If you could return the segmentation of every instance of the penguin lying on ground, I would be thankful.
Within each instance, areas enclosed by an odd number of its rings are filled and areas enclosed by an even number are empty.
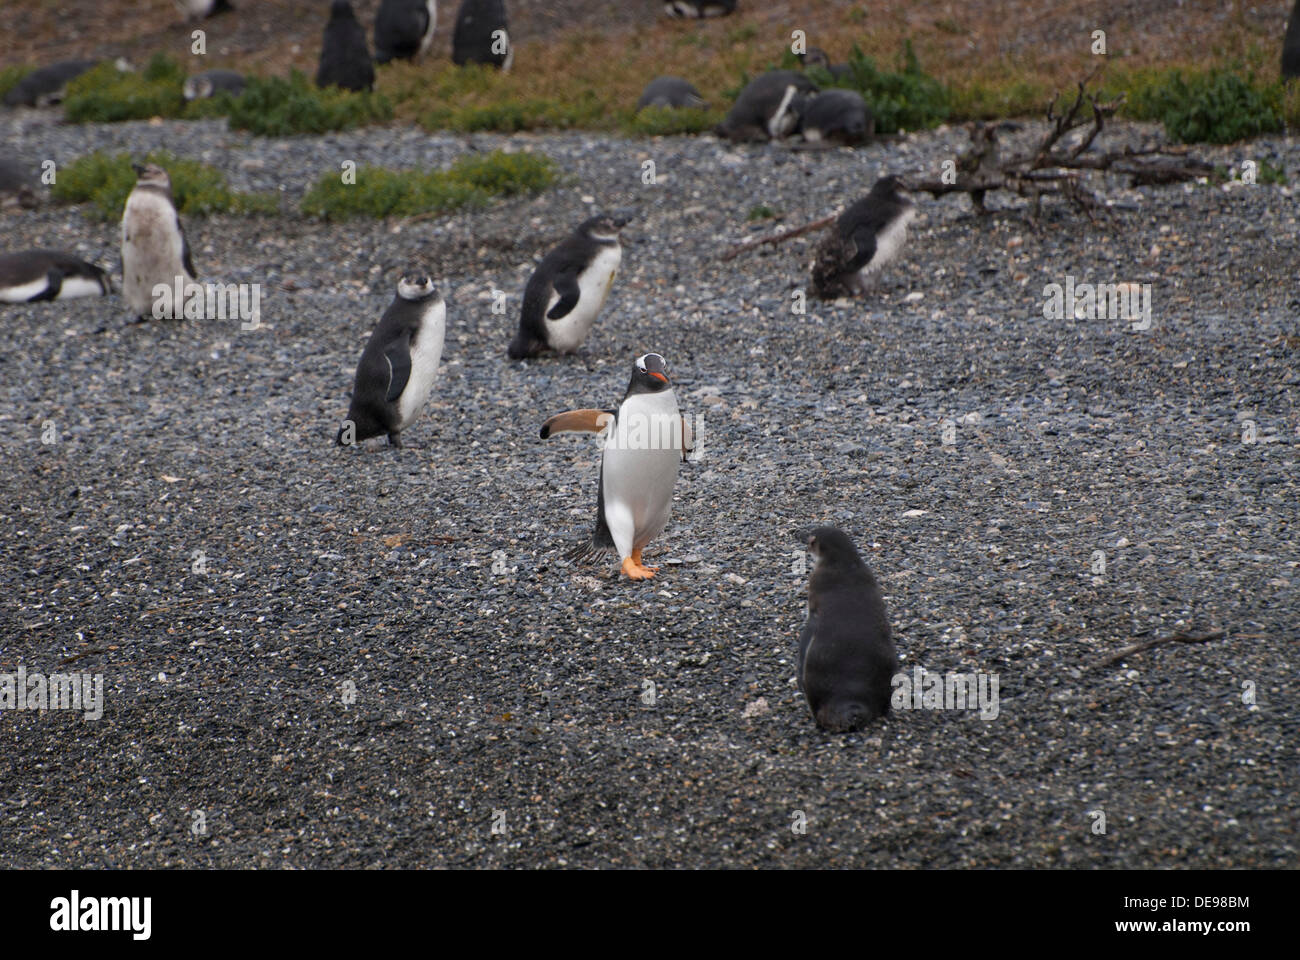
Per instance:
[[[246,85],[246,78],[236,71],[225,69],[211,69],[189,77],[185,81],[183,88],[183,96],[188,101],[211,98],[218,92],[227,92],[236,97],[242,93]]]
[[[363,28],[356,18],[349,0],[332,0],[329,20],[325,28],[318,70],[315,82],[318,87],[336,86],[345,89],[359,92],[372,90],[374,81],[374,69]]]
[[[517,360],[535,356],[547,349],[560,353],[572,353],[582,345],[607,298],[621,261],[619,231],[631,218],[625,213],[596,216],[584,221],[575,232],[549,252],[540,263],[526,285],[521,311],[519,328],[508,348],[509,358]]]
[[[808,585],[808,615],[799,639],[798,684],[819,726],[835,733],[854,730],[889,710],[893,676],[899,667],[880,586],[848,536],[835,527],[818,527],[807,536],[807,547],[816,560]]]
[[[235,9],[228,0],[174,0],[176,6],[185,17],[193,20],[209,18],[225,12],[231,12]]]
[[[445,337],[446,305],[430,278],[424,275],[408,274],[399,279],[396,296],[367,341],[358,365],[347,420],[336,437],[336,445],[354,444],[386,433],[391,447],[402,447],[401,432],[412,424],[427,401],[438,374]]]
[[[0,210],[15,206],[31,210],[39,205],[39,199],[36,187],[36,180],[27,165],[16,160],[0,156]]]
[[[17,303],[106,295],[112,292],[111,281],[104,270],[77,257],[60,251],[41,249],[33,249],[9,254],[0,255],[0,302]]]
[[[153,316],[154,288],[158,283],[174,288],[179,276],[187,298],[196,274],[187,240],[172,199],[170,178],[166,170],[154,164],[134,165],[138,181],[126,201],[121,227],[123,282],[123,295],[137,317],[147,320]]]
[[[678,409],[662,355],[650,353],[636,359],[627,391],[617,410],[580,409],[553,416],[539,430],[542,440],[565,431],[606,432],[599,479],[596,519],[592,536],[568,554],[570,560],[590,559],[615,551],[621,559],[622,573],[634,580],[652,578],[658,569],[642,565],[642,549],[665,528],[671,511],[673,490],[681,462],[692,448],[688,428]]]
[[[715,129],[716,135],[735,141],[758,141],[780,139],[797,129],[798,119],[796,100],[800,94],[814,94],[817,89],[813,82],[801,73],[787,70],[776,70],[764,73],[747,84],[725,118]]]
[[[98,65],[102,61],[89,60],[62,61],[38,69],[26,75],[4,95],[3,103],[7,106],[44,106],[61,102],[69,82]]]
[[[707,104],[697,89],[683,78],[672,76],[660,76],[652,80],[646,87],[636,105],[638,111],[648,107],[679,108],[705,108]]]
[[[383,64],[395,59],[413,59],[426,53],[433,41],[436,28],[437,12],[436,0],[382,0],[376,15],[374,27],[375,59],[377,64]]]
[[[667,16],[678,18],[705,18],[723,16],[735,11],[737,4],[737,0],[665,0],[664,9]]]
[[[916,208],[902,180],[895,176],[886,176],[878,181],[867,196],[854,203],[839,216],[818,248],[812,271],[812,290],[815,296],[826,299],[865,294],[869,278],[898,255],[906,239],[906,227],[915,216]]]
[[[514,51],[510,37],[504,0],[462,0],[453,32],[452,57],[454,64],[481,63],[498,67],[507,72],[513,63]]]
[[[855,91],[835,88],[825,90],[805,99],[796,106],[799,117],[799,131],[807,143],[835,142],[846,145],[865,144],[874,134],[874,117],[861,96]]]

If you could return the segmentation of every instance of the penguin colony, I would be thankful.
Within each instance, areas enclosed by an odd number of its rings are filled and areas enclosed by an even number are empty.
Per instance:
[[[542,441],[566,432],[596,433],[603,438],[592,532],[567,554],[575,563],[613,556],[629,581],[651,580],[659,569],[644,563],[643,552],[668,526],[677,474],[695,447],[689,426],[677,404],[667,359],[650,351],[633,360],[626,390],[616,407],[574,409],[551,416],[539,428]],[[888,712],[897,658],[881,588],[847,533],[832,527],[817,527],[804,536],[815,563],[809,579],[807,616],[798,640],[796,680],[817,725],[833,733],[855,730]],[[417,268],[405,272],[359,358],[346,417],[335,438],[345,448],[381,436],[398,449],[436,387],[446,335],[447,305],[430,277]],[[591,216],[543,257],[526,284],[516,331],[505,352],[513,362],[578,352],[588,338],[610,294],[623,258],[620,232],[633,218],[626,210]],[[777,140],[798,132],[808,141],[864,142],[875,133],[871,113],[856,92],[818,89],[802,72],[777,69],[750,81],[715,133],[733,141]],[[810,279],[814,294],[826,298],[865,294],[873,277],[900,252],[917,209],[902,178],[886,175],[838,217],[817,248]],[[166,169],[151,164],[136,167],[137,183],[127,200],[121,224],[122,295],[135,317],[151,318],[155,284],[198,281]],[[62,251],[35,249],[0,255],[0,303],[37,302],[114,293],[105,270]],[[372,89],[375,75],[364,31],[347,0],[332,0],[316,82],[360,91]],[[513,58],[503,0],[464,0],[456,17],[452,59],[508,69]],[[382,0],[374,23],[377,63],[427,54],[437,26],[436,0]],[[5,97],[5,104],[35,106],[57,101],[68,82],[97,64],[94,60],[62,62],[31,73]],[[706,101],[687,80],[666,76],[652,79],[636,107],[703,108]],[[190,78],[184,93],[188,100],[242,90],[244,78],[231,70],[210,70]],[[0,157],[0,193],[28,206],[35,203],[31,179],[23,165]],[[676,17],[712,17],[734,12],[736,0],[669,0],[664,13]],[[1284,71],[1300,75],[1300,9],[1297,2],[1284,41]],[[176,0],[185,17],[199,19],[231,11],[228,0]],[[813,47],[803,59],[839,75],[823,52]]]

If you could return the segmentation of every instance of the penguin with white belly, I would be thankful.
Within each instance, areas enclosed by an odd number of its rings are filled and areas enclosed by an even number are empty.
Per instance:
[[[607,298],[621,261],[620,229],[631,219],[625,212],[591,217],[544,257],[526,285],[518,330],[508,348],[509,358],[518,360],[536,356],[548,349],[558,353],[572,353],[582,345]]]
[[[415,420],[428,398],[438,374],[445,336],[446,304],[429,277],[418,274],[403,276],[398,284],[397,295],[385,312],[364,348],[357,370],[347,420],[337,434],[336,445],[351,445],[386,433],[391,446],[401,448],[401,432]]]
[[[673,491],[680,464],[693,446],[688,426],[680,414],[663,357],[651,352],[636,359],[627,391],[617,410],[579,409],[553,416],[542,425],[540,433],[542,440],[566,430],[605,433],[599,483],[596,519],[592,536],[569,554],[571,560],[591,559],[615,551],[621,560],[621,571],[632,580],[653,578],[658,568],[643,565],[642,549],[664,529],[671,512]]]

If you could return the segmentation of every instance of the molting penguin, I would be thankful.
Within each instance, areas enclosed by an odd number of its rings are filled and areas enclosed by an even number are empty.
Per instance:
[[[665,14],[670,17],[679,18],[709,18],[727,15],[735,11],[737,4],[737,0],[666,0],[664,7]]]
[[[356,372],[348,419],[339,432],[335,442],[339,445],[355,443],[387,433],[390,446],[402,447],[401,432],[413,423],[429,396],[438,374],[445,337],[446,304],[428,276],[407,274],[400,279],[395,297],[371,335],[364,349]]]
[[[228,0],[174,0],[176,6],[185,18],[193,20],[208,18],[227,12],[231,12],[235,9]]]
[[[508,348],[509,357],[516,360],[534,356],[547,349],[560,353],[572,353],[582,345],[607,298],[621,261],[619,231],[631,217],[621,213],[593,217],[583,222],[576,231],[553,249],[543,258],[526,285],[521,311],[519,328]]]
[[[375,58],[377,63],[383,64],[395,59],[410,59],[424,55],[432,44],[436,28],[437,12],[436,0],[382,0],[376,15],[374,30]]]
[[[349,0],[332,0],[329,20],[324,30],[322,49],[315,83],[319,87],[335,86],[352,91],[371,91],[374,81],[374,69],[363,28],[356,18]]]
[[[26,165],[16,160],[0,156],[0,209],[16,206],[28,209],[34,208],[39,205],[36,180]]]
[[[652,80],[645,88],[635,108],[639,111],[648,107],[675,108],[691,108],[704,109],[707,104],[697,89],[685,79],[673,76],[660,76]]]
[[[1283,40],[1281,68],[1281,73],[1284,78],[1300,77],[1300,0],[1296,0],[1291,13]]]
[[[874,117],[861,96],[855,91],[835,88],[820,92],[798,105],[799,121],[799,130],[805,141],[812,143],[832,141],[847,145],[866,143],[874,134]]]
[[[835,733],[854,730],[889,711],[893,675],[899,667],[880,586],[847,535],[835,527],[818,527],[809,533],[806,544],[816,560],[808,585],[808,616],[799,639],[798,684],[819,726]]]
[[[463,0],[459,10],[453,33],[452,56],[454,64],[461,65],[472,62],[488,64],[508,71],[513,63],[514,49],[509,34],[506,10],[504,0]]]
[[[627,392],[617,410],[580,409],[550,417],[539,430],[543,439],[564,431],[606,432],[601,464],[595,525],[592,536],[569,554],[570,560],[591,559],[616,550],[624,574],[633,580],[652,578],[658,569],[642,565],[642,549],[664,529],[671,512],[673,491],[680,464],[692,446],[687,425],[680,414],[662,355],[650,353],[635,360]]]
[[[106,295],[112,292],[111,282],[104,270],[70,254],[46,249],[35,249],[0,255],[0,302],[17,303]]]
[[[817,89],[813,82],[801,73],[787,70],[774,70],[761,75],[748,83],[725,118],[715,129],[716,135],[735,141],[758,141],[780,139],[795,130],[798,124],[797,99],[800,94],[814,93]]]
[[[226,92],[237,97],[242,93],[246,85],[246,78],[238,72],[226,69],[211,69],[186,78],[183,88],[184,98],[188,101],[211,98],[218,92]]]
[[[916,208],[902,180],[895,176],[886,176],[878,181],[867,196],[854,203],[837,218],[817,251],[812,271],[812,288],[814,295],[822,299],[834,299],[841,296],[860,295],[866,292],[868,279],[897,256],[905,241],[907,226],[915,216]]]
[[[187,299],[196,274],[189,247],[172,199],[170,179],[166,170],[154,164],[136,165],[137,182],[126,202],[121,226],[123,281],[123,295],[138,318],[147,319],[153,316],[154,287],[160,283],[174,288],[179,276]]]
[[[3,102],[5,106],[44,106],[61,102],[69,82],[98,65],[100,60],[61,61],[33,71],[25,76],[4,95]]]

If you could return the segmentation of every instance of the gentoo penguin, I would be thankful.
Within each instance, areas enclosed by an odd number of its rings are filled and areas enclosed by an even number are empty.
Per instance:
[[[798,119],[796,99],[800,94],[814,93],[817,89],[814,83],[800,72],[785,70],[775,70],[763,74],[748,83],[725,118],[715,129],[716,135],[735,141],[758,141],[780,139],[797,129]]]
[[[106,295],[112,292],[111,282],[104,270],[70,254],[46,249],[34,249],[0,255],[0,302],[17,303]]]
[[[178,276],[187,279],[181,281],[187,298],[196,273],[186,238],[172,199],[170,179],[167,171],[151,162],[143,166],[134,165],[138,181],[126,201],[122,222],[123,295],[138,318],[147,319],[153,317],[154,287],[160,283],[175,288]]]
[[[356,18],[349,0],[332,0],[329,20],[324,31],[322,48],[316,80],[317,87],[335,86],[352,91],[371,91],[374,83],[374,69],[363,28]]]
[[[382,0],[376,15],[374,30],[375,56],[376,63],[383,64],[395,59],[410,59],[424,55],[432,44],[436,28],[437,12],[436,0]]]
[[[246,85],[246,78],[236,71],[225,69],[212,69],[187,77],[183,87],[183,95],[187,101],[210,98],[219,92],[226,92],[236,97],[242,93]]]
[[[737,4],[737,0],[666,0],[664,7],[666,15],[675,18],[697,18],[716,17],[729,14],[735,11]]]
[[[176,6],[186,19],[196,20],[212,17],[225,12],[230,12],[235,9],[228,0],[174,0]]]
[[[621,261],[619,230],[631,219],[625,212],[589,218],[543,258],[526,285],[518,330],[508,348],[509,358],[517,360],[535,356],[547,349],[560,353],[572,353],[582,345],[607,298]]]
[[[812,143],[832,141],[847,145],[863,144],[874,135],[874,116],[859,93],[851,90],[835,88],[822,91],[798,104],[799,130],[805,141]]]
[[[25,76],[4,95],[3,103],[7,106],[44,106],[62,102],[68,83],[98,65],[101,61],[89,60],[61,61],[33,71]]]
[[[459,10],[454,29],[452,47],[452,59],[455,64],[462,65],[471,62],[489,64],[508,72],[513,62],[514,52],[513,43],[509,37],[507,15],[504,0],[463,0]]]
[[[1300,77],[1300,0],[1296,0],[1291,13],[1283,40],[1281,73],[1284,78]]]
[[[707,104],[697,89],[685,79],[673,76],[659,76],[652,80],[645,88],[635,108],[639,111],[648,107],[677,108],[705,108]]]
[[[907,226],[915,216],[916,209],[901,179],[891,175],[878,180],[868,195],[853,204],[839,216],[818,248],[812,271],[812,288],[815,296],[826,299],[866,293],[868,278],[897,256],[905,241]]]
[[[617,410],[578,409],[557,415],[545,421],[539,432],[542,440],[564,431],[605,432],[598,491],[596,519],[592,536],[568,554],[572,560],[595,558],[614,550],[622,560],[621,571],[633,580],[652,578],[658,569],[642,565],[642,549],[664,529],[671,511],[673,490],[681,462],[692,447],[686,422],[681,418],[662,355],[650,353],[635,359],[627,392]]]
[[[0,157],[0,209],[16,206],[28,209],[38,207],[39,200],[36,188],[36,180],[26,165],[6,157]]]
[[[386,433],[391,447],[402,447],[401,432],[413,423],[428,398],[438,373],[445,336],[446,304],[429,277],[417,273],[404,275],[398,282],[396,295],[367,341],[357,368],[347,422],[340,430],[336,440],[337,445],[360,442]]]
[[[816,561],[809,579],[807,618],[799,639],[798,684],[819,726],[834,733],[854,730],[889,711],[893,675],[898,671],[897,658],[881,590],[870,569],[861,558],[849,536],[835,527],[818,527],[808,535],[807,546]]]

